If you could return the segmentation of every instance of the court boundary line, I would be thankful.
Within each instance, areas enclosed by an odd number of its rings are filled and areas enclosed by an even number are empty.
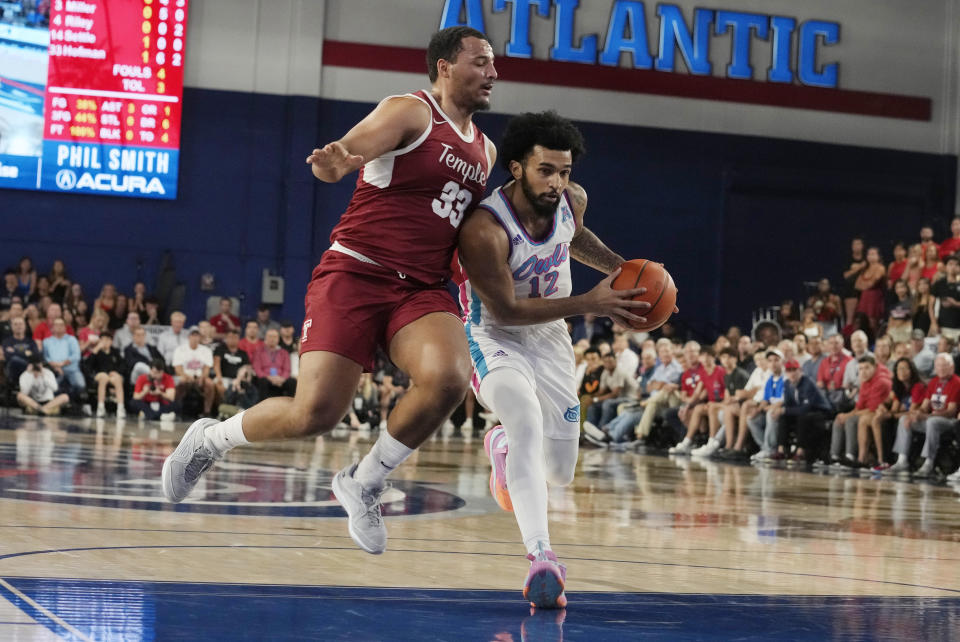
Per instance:
[[[225,535],[335,539],[347,540],[351,538],[347,535],[329,535],[313,533],[292,533],[237,531],[162,529],[114,528],[109,527],[0,524],[0,529],[48,529],[159,533],[210,535]],[[687,551],[693,553],[732,553],[749,554],[757,551],[739,549],[689,548],[658,546],[593,544],[553,542],[555,546],[562,547],[664,551]],[[876,554],[872,555],[860,554],[808,552],[804,551],[767,551],[772,554],[779,555],[835,557],[858,559],[896,559],[917,561],[946,562],[960,561],[960,558],[917,557]],[[517,541],[398,537],[391,537],[391,541],[479,544],[492,544],[517,545]]]
[[[939,591],[960,595],[960,588],[956,589],[892,581],[776,570],[729,567],[633,560],[608,560],[589,558],[565,557],[565,560],[650,566],[656,566],[739,572],[751,572],[766,575],[774,575],[804,577],[904,587]],[[173,549],[258,549],[267,550],[358,551],[357,547],[290,546],[249,545],[142,545],[138,546],[119,546],[81,547],[17,552],[0,555],[0,561],[26,556],[59,553],[102,551]],[[439,555],[460,555],[498,557],[517,557],[517,554],[499,553],[419,550],[415,549],[391,549],[392,552]]]
[[[63,637],[64,633],[69,634],[71,639],[77,639],[87,642],[94,642],[94,639],[87,636],[60,617],[9,583],[4,578],[0,577],[0,595],[2,595],[23,612],[35,620],[34,624],[42,626]]]

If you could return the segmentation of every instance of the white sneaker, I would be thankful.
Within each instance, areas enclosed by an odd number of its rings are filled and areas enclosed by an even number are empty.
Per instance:
[[[686,441],[682,441],[671,448],[668,451],[669,454],[683,455],[689,455],[693,449],[692,442]]]
[[[160,422],[173,422],[176,418],[176,414],[173,412],[169,412],[160,414]]]
[[[750,457],[750,462],[756,462],[763,461],[767,459],[772,455],[770,451],[762,449]]]
[[[472,417],[468,417],[461,425],[461,430],[464,431],[469,430],[473,430],[474,426],[473,425]]]
[[[101,403],[102,404],[98,404],[96,412],[96,416],[97,418],[101,418],[106,417],[106,412],[105,405]]]
[[[882,472],[885,475],[903,473],[909,472],[909,463],[906,461],[898,461]]]
[[[709,458],[719,449],[720,445],[718,441],[711,439],[705,444],[691,451],[691,456],[696,457],[702,457]]]
[[[358,464],[354,464],[342,470],[333,478],[332,487],[334,494],[348,515],[348,530],[354,542],[367,553],[380,554],[385,551],[387,543],[387,533],[381,514],[380,498],[386,488],[375,491],[369,491],[361,486],[354,477]]]
[[[606,433],[595,425],[588,421],[585,421],[583,425],[583,430],[586,436],[587,434],[594,439],[602,442],[606,442],[608,438]]]
[[[934,464],[932,459],[928,458],[924,463],[917,471],[913,473],[913,476],[919,478],[926,478],[931,476],[933,472],[934,468]]]
[[[960,469],[959,469],[953,473],[945,478],[950,482],[960,482]]]
[[[122,419],[126,418],[127,414],[125,408],[122,404],[117,404],[116,416],[118,419]]]
[[[176,449],[165,460],[162,469],[162,491],[167,500],[174,503],[182,502],[190,493],[204,472],[210,468],[222,456],[207,445],[204,436],[205,429],[218,423],[216,419],[203,418],[194,422],[186,432]]]

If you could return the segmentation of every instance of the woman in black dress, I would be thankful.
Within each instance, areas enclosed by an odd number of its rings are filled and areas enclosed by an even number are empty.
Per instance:
[[[844,323],[850,323],[853,318],[859,299],[859,292],[855,286],[858,278],[867,266],[864,243],[863,238],[856,237],[851,240],[851,254],[846,268],[843,273],[843,284],[841,294],[843,300],[845,316]]]

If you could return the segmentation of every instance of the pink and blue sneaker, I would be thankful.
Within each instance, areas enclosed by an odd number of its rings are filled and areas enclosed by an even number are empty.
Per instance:
[[[528,554],[527,558],[532,562],[523,590],[524,597],[530,601],[532,607],[539,608],[561,609],[566,607],[567,599],[564,594],[566,571],[566,567],[560,563],[552,550],[546,550],[540,545],[536,554]]]
[[[509,512],[513,512],[513,505],[507,488],[506,471],[506,458],[508,450],[506,430],[499,424],[487,432],[484,438],[484,448],[491,464],[491,469],[489,485],[491,494],[502,509]]]

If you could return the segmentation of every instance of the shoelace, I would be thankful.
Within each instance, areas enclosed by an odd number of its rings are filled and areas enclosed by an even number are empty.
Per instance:
[[[215,461],[213,454],[204,446],[201,446],[195,450],[191,459],[185,467],[184,476],[186,482],[191,483],[200,477]]]
[[[368,520],[368,524],[373,527],[380,527],[382,520],[380,498],[390,486],[386,486],[378,491],[368,491],[361,487],[361,501],[368,508],[364,516]]]

